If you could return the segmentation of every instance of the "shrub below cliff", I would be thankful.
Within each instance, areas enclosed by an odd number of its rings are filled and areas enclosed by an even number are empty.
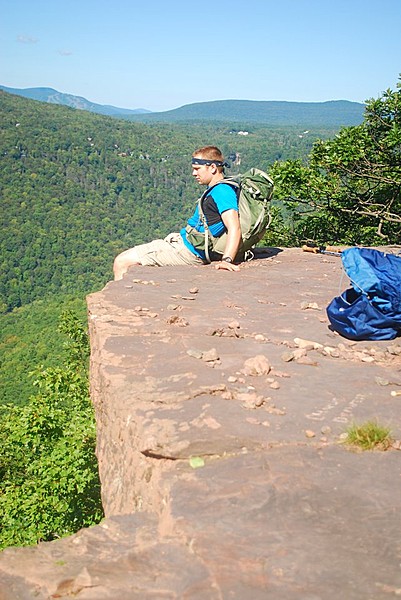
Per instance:
[[[61,319],[60,329],[68,338],[67,346],[68,356],[63,366],[38,369],[34,384],[37,388],[37,392],[26,406],[5,405],[1,406],[0,425],[0,517],[3,525],[0,537],[0,547],[15,545],[27,545],[68,535],[83,527],[99,522],[102,516],[99,479],[95,454],[95,422],[88,389],[88,370],[87,366],[89,350],[87,333],[74,314],[68,311]]]

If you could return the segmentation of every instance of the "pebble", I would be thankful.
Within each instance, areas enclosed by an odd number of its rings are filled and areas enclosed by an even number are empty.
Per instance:
[[[305,430],[305,436],[308,438],[314,438],[316,435],[314,431],[310,430]]]
[[[323,349],[326,354],[330,356],[335,358],[339,358],[340,356],[340,352],[337,348],[329,346],[325,346]]]
[[[270,372],[271,368],[269,361],[267,357],[263,355],[257,355],[246,360],[244,364],[243,371],[244,374],[254,376],[266,375]]]
[[[292,352],[285,352],[281,355],[281,359],[285,362],[290,362],[294,360],[294,356]]]
[[[309,357],[310,356],[304,355],[306,356],[301,356],[298,360],[297,358],[297,363],[300,364],[310,366],[318,366],[318,362]]]
[[[315,310],[321,310],[321,309],[317,303],[313,302],[302,302],[301,305],[301,309],[304,310],[310,309]]]
[[[137,284],[148,285],[156,285],[156,284],[153,280],[147,281],[148,280],[133,279],[132,282]]]
[[[265,403],[265,398],[254,393],[240,393],[236,395],[236,399],[240,401],[243,408],[251,409],[255,409],[260,407]]]
[[[307,349],[318,349],[323,348],[323,345],[317,342],[300,338],[296,337],[298,338],[294,338],[294,343],[298,346],[296,347]]]
[[[266,412],[267,412],[270,414],[281,416],[287,415],[286,414],[286,410],[285,408],[281,409],[278,408],[273,404],[269,405],[268,404],[265,408]]]
[[[371,363],[375,361],[374,357],[372,356],[362,356],[361,359],[361,361],[367,363]]]
[[[170,317],[169,317],[166,322],[169,324],[173,324],[181,327],[185,327],[189,325],[189,322],[183,318],[178,316],[179,315],[174,315]]]
[[[199,359],[201,359],[203,355],[203,352],[199,350],[190,348],[190,349],[187,350],[187,354],[192,357]]]
[[[387,348],[387,352],[388,350],[389,354],[396,355],[401,355],[401,346],[393,345],[395,346],[388,346]]]
[[[216,349],[214,348],[202,353],[202,360],[204,360],[206,362],[212,362],[220,359],[219,358],[219,357]]]
[[[304,348],[296,348],[292,353],[293,355],[295,360],[298,360],[303,357],[307,356],[307,350]]]
[[[222,328],[217,328],[219,329],[213,328],[211,328],[206,331],[206,335],[211,336],[215,336],[219,337],[223,336],[224,332],[224,329]]]
[[[281,378],[289,378],[292,376],[288,373],[283,371],[279,371],[275,370],[271,372],[273,372],[274,376]]]
[[[256,334],[254,338],[257,341],[264,341],[266,340],[265,336],[264,336],[261,334]]]

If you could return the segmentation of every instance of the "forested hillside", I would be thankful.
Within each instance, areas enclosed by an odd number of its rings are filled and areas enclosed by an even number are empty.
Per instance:
[[[303,128],[318,127],[335,127],[355,125],[359,124],[363,121],[364,104],[342,100],[319,102],[257,101],[249,100],[218,100],[188,104],[172,110],[152,113],[145,109],[127,109],[106,105],[100,105],[92,102],[82,97],[60,92],[51,88],[30,88],[22,89],[5,87],[0,85],[0,89],[9,93],[44,102],[59,104],[104,115],[144,122],[166,122],[170,123],[185,122],[189,123],[202,122],[256,123],[272,126],[295,126]]]
[[[120,108],[108,105],[102,105],[89,101],[83,97],[60,92],[52,88],[27,88],[23,89],[15,88],[11,88],[0,85],[0,89],[11,94],[14,94],[43,102],[62,105],[99,114],[111,116],[119,116],[140,113],[151,112],[144,109],[128,109]]]
[[[176,109],[157,113],[135,114],[124,115],[123,118],[134,121],[149,122],[182,122],[217,121],[235,123],[248,122],[282,127],[295,126],[306,128],[315,127],[337,127],[357,125],[363,121],[364,104],[342,100],[337,101],[317,102],[254,101],[250,100],[217,100],[186,105]]]
[[[321,129],[304,133],[294,128],[276,129],[257,127],[250,128],[247,136],[240,135],[225,124],[195,126],[130,123],[63,107],[46,104],[0,92],[1,139],[0,144],[1,166],[0,178],[1,194],[1,254],[0,299],[2,312],[8,311],[50,294],[85,293],[103,286],[110,279],[113,256],[124,248],[165,234],[181,226],[199,192],[191,176],[189,157],[196,147],[209,143],[220,145],[226,155],[236,159],[235,172],[255,165],[265,170],[277,159],[306,157],[316,137],[328,137],[334,131]]]
[[[73,311],[83,324],[87,322],[85,299],[84,293],[73,296],[68,296],[61,293],[47,296],[44,300],[38,299],[29,304],[0,315],[0,404],[7,403],[18,405],[25,405],[29,398],[34,392],[32,372],[42,367],[55,367],[59,365],[65,353],[64,345],[65,339],[58,330],[60,316],[67,311]]]

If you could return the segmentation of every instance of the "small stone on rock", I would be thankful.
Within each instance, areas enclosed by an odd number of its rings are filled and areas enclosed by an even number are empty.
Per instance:
[[[265,375],[270,372],[271,368],[269,361],[267,357],[263,355],[257,355],[246,360],[244,364],[243,373],[246,375],[256,376]]]
[[[290,362],[294,360],[294,356],[292,352],[285,352],[281,355],[281,359],[285,362]]]
[[[298,360],[297,358],[297,363],[300,364],[310,366],[318,366],[318,362],[313,360],[313,359],[308,356],[301,356]]]
[[[314,302],[302,302],[301,305],[301,309],[304,310],[310,309],[315,310],[321,310],[318,304]]]
[[[203,354],[203,352],[199,350],[195,349],[188,349],[187,352],[188,355],[195,358],[200,359],[202,358]]]
[[[204,360],[206,362],[210,362],[218,360],[219,358],[217,351],[215,348],[213,348],[207,351],[202,354],[202,360]]]
[[[294,343],[298,346],[296,347],[307,349],[319,349],[323,347],[323,345],[317,342],[300,338],[294,338]]]

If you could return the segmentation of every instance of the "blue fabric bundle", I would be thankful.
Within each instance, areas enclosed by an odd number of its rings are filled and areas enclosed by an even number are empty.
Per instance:
[[[332,328],[346,338],[354,340],[386,340],[393,339],[401,334],[401,257],[391,254],[387,254],[373,249],[353,247],[343,251],[341,256],[344,269],[351,282],[352,286],[339,296],[333,299],[326,309]]]

